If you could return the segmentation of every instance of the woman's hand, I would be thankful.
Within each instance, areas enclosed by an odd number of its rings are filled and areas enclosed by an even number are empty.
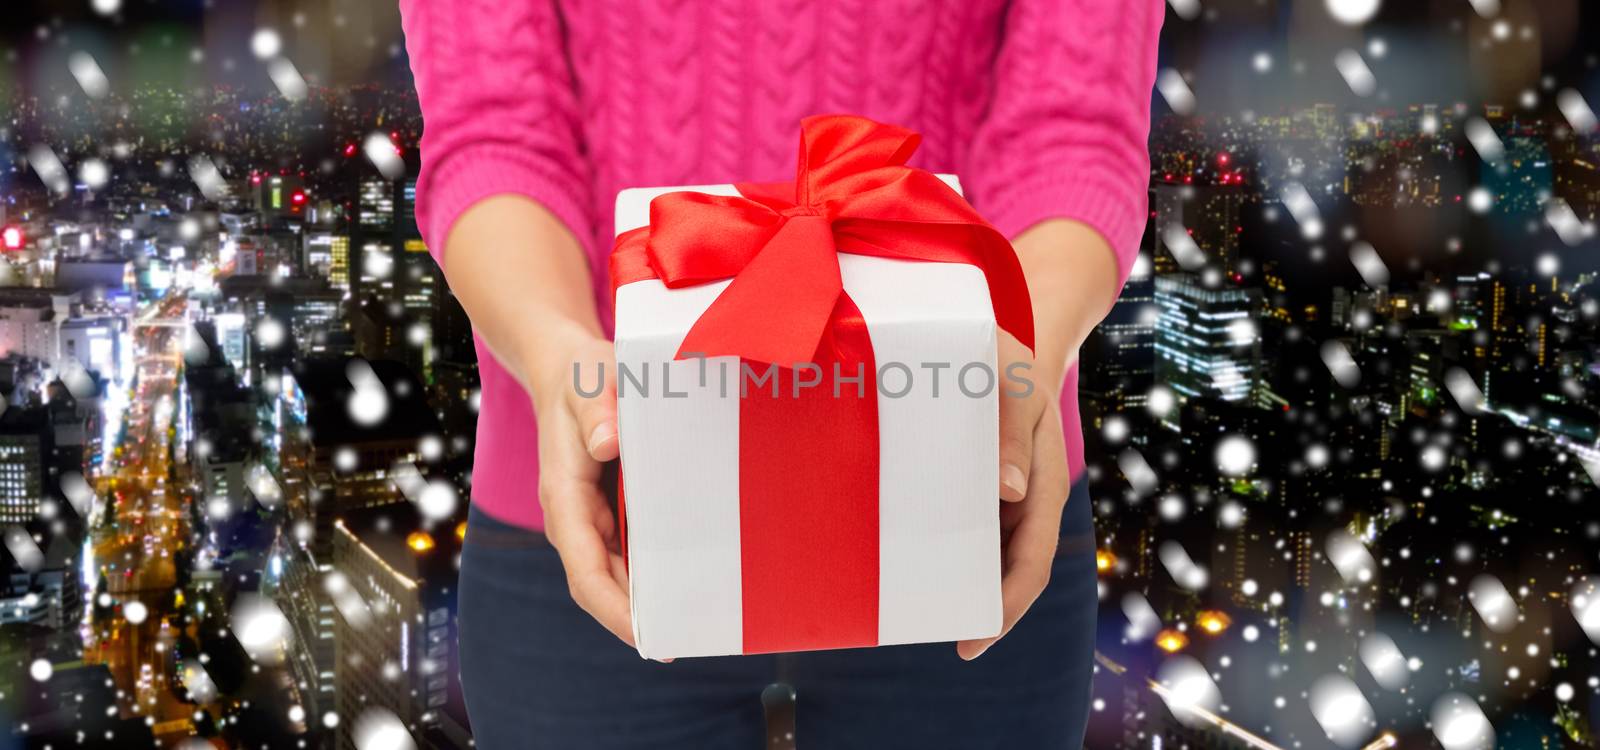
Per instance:
[[[1048,584],[1058,538],[1061,519],[1071,485],[1059,405],[1059,381],[1040,371],[1054,368],[1035,368],[1033,354],[1008,334],[1002,333],[998,354],[1002,373],[1014,374],[1016,381],[1027,381],[1027,388],[1007,377],[1000,392],[1000,518],[1001,524],[1003,627],[999,636],[960,642],[956,647],[962,659],[974,659],[1011,630]]]
[[[550,340],[532,371],[528,386],[537,421],[540,472],[538,494],[544,518],[545,533],[560,555],[573,601],[624,642],[633,645],[627,571],[621,552],[617,523],[602,483],[604,463],[619,458],[614,354],[611,342],[580,329],[576,329]],[[597,395],[586,395],[599,379],[602,388]]]
[[[502,195],[483,200],[463,213],[451,230],[444,255],[446,276],[482,339],[529,393],[538,426],[539,495],[547,537],[559,552],[574,601],[620,639],[633,644],[627,578],[620,551],[618,529],[602,483],[603,464],[618,457],[614,353],[598,321],[587,260],[572,233],[543,206],[520,196]],[[603,365],[605,388],[595,397],[581,396],[574,382],[574,365],[580,367],[583,387],[591,390]]]
[[[1071,482],[1059,405],[1061,384],[1069,364],[1076,359],[1078,347],[1115,300],[1118,271],[1112,250],[1098,232],[1078,222],[1052,218],[1019,234],[1013,243],[1028,280],[1035,322],[1037,356],[1008,334],[1001,332],[998,355],[1003,384],[1000,394],[1000,471],[1003,625],[1000,636],[959,642],[956,649],[963,659],[975,659],[1013,628],[1048,584]],[[1027,379],[1031,388],[1022,389],[1013,378]]]

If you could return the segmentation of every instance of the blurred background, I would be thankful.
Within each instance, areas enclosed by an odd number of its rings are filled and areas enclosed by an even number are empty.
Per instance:
[[[1577,748],[1597,745],[1591,718],[1599,708],[1600,430],[1596,214],[1600,201],[1600,4],[1578,0],[1169,0],[1154,102],[1150,218],[1134,279],[1083,353],[1082,391],[1098,534],[1101,606],[1089,748]],[[477,380],[469,326],[418,236],[414,212],[419,117],[396,7],[379,0],[10,0],[0,15],[0,663],[0,747],[470,747],[456,674],[454,581],[470,488]],[[775,747],[806,746],[782,686],[768,692]]]

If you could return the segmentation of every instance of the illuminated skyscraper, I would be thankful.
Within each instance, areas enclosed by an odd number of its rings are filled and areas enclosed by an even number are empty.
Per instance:
[[[1167,245],[1164,232],[1173,225],[1183,228],[1202,252],[1206,261],[1232,273],[1239,259],[1240,213],[1244,198],[1243,188],[1237,185],[1158,185],[1150,190],[1151,224],[1147,242],[1156,275],[1179,272],[1180,266],[1172,250]]]
[[[1120,411],[1144,405],[1153,382],[1155,362],[1154,345],[1158,311],[1154,303],[1154,288],[1148,255],[1141,254],[1118,300],[1098,328],[1104,338],[1104,349],[1090,368],[1084,372],[1086,387],[1104,394],[1110,410]]]
[[[1160,311],[1155,340],[1156,378],[1185,398],[1214,398],[1229,401],[1243,401],[1251,396],[1259,380],[1260,336],[1256,320],[1257,294],[1256,290],[1231,287],[1207,288],[1192,273],[1157,276],[1155,284],[1155,302]]]
[[[335,641],[338,713],[342,717],[359,717],[368,709],[386,710],[425,739],[424,745],[459,747],[466,744],[456,656],[455,566],[464,526],[459,520],[427,525],[410,503],[355,511],[334,524],[330,597],[335,601]],[[356,749],[353,722],[340,721],[338,748]]]
[[[18,524],[37,520],[46,494],[44,487],[45,461],[51,450],[51,434],[44,409],[7,409],[5,418],[0,419],[0,523]]]

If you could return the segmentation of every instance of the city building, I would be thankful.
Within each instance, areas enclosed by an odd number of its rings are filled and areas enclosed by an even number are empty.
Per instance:
[[[1209,288],[1194,274],[1171,274],[1156,276],[1154,300],[1160,311],[1154,347],[1156,358],[1156,381],[1167,385],[1185,398],[1217,398],[1227,401],[1243,401],[1252,397],[1258,384],[1260,341],[1256,319],[1259,296],[1255,290],[1235,287]]]
[[[411,503],[353,510],[334,524],[333,569],[337,599],[335,635],[339,715],[357,718],[368,707],[381,707],[393,712],[405,724],[461,742],[466,740],[455,647],[458,629],[454,596],[457,564],[465,522],[460,520],[426,525]],[[349,723],[340,722],[340,750],[355,750]]]
[[[60,362],[62,352],[60,331],[62,323],[71,317],[72,307],[78,300],[77,294],[68,290],[12,287],[0,287],[0,355],[15,355],[32,358],[53,367]]]
[[[0,525],[26,523],[36,520],[45,504],[49,500],[51,461],[54,450],[54,434],[47,410],[41,407],[28,408],[12,407],[0,414]]]
[[[1154,281],[1148,256],[1141,255],[1116,302],[1097,328],[1102,341],[1091,366],[1081,373],[1080,390],[1092,390],[1114,412],[1143,407],[1155,381],[1155,341],[1160,309],[1155,302]]]

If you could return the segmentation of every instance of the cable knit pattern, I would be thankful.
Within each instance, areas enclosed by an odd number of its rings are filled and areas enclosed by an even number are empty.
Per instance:
[[[425,121],[417,212],[426,243],[439,260],[451,225],[471,205],[494,194],[522,194],[548,207],[577,237],[588,253],[597,301],[609,331],[611,304],[604,272],[611,243],[614,196],[623,187],[783,179],[793,174],[799,119],[812,113],[854,113],[919,130],[925,138],[914,165],[959,174],[972,203],[1009,236],[1052,216],[1081,220],[1108,238],[1125,279],[1145,223],[1149,161],[1146,144],[1158,35],[1165,8],[1161,0],[400,0],[406,41]],[[480,344],[483,389],[472,495],[483,510],[506,522],[539,529],[535,429],[525,393]],[[1074,475],[1082,471],[1082,442],[1073,371],[1061,403]]]

